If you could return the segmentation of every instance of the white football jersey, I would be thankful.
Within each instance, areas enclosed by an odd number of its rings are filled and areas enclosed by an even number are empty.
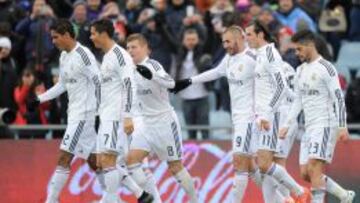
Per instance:
[[[245,49],[243,52],[233,55],[226,54],[222,60],[217,67],[211,70],[205,72],[197,76],[191,78],[193,83],[201,83],[211,81],[221,77],[225,75],[228,81],[231,101],[232,117],[233,122],[249,122],[253,121],[255,117],[254,104],[254,82],[256,59],[255,54],[249,49]]]
[[[293,105],[292,105],[288,120],[286,125],[289,126],[292,122],[296,122],[296,119],[302,108],[304,112],[305,122],[305,127],[346,127],[346,111],[344,99],[340,86],[337,72],[335,68],[332,64],[321,57],[310,63],[304,63],[298,67],[295,79],[295,96]]]
[[[126,50],[125,50],[120,46],[116,44],[104,55],[102,63],[100,67],[101,73],[101,102],[99,111],[100,119],[103,120],[120,120],[125,117],[130,117],[131,110],[132,108],[134,83],[133,80],[133,71],[135,70],[135,66],[131,57]]]
[[[257,50],[256,61],[257,62],[255,70],[256,77],[255,78],[255,109],[256,113],[259,118],[263,118],[267,120],[271,120],[273,113],[276,112],[278,107],[286,93],[285,80],[282,71],[281,67],[283,63],[282,59],[279,53],[276,49],[273,43],[262,46]]]
[[[173,111],[173,108],[170,103],[169,98],[169,94],[168,89],[175,87],[175,82],[165,71],[159,62],[156,61],[147,57],[139,64],[147,67],[151,71],[153,76],[151,80],[146,79],[136,71],[134,75],[136,86],[136,100],[138,108],[138,113],[142,116],[155,116],[164,113]]]
[[[278,111],[282,113],[282,115],[287,115],[291,106],[293,100],[294,94],[294,81],[295,75],[296,73],[294,68],[286,62],[285,61],[281,67],[284,78],[286,82],[286,94],[285,98],[281,101],[281,103],[278,108]]]
[[[83,46],[79,43],[77,43],[74,49],[69,52],[62,51],[60,58],[60,69],[59,82],[44,93],[38,96],[40,102],[44,102],[53,99],[66,91],[68,95],[68,121],[87,120],[94,120],[100,103],[100,72],[95,57],[88,48]]]

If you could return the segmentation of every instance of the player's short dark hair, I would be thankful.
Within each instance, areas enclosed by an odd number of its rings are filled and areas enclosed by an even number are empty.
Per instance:
[[[311,42],[315,44],[316,44],[317,38],[315,34],[312,31],[308,30],[302,30],[296,33],[292,36],[291,41],[295,43],[307,43]]]
[[[74,28],[72,24],[69,20],[65,19],[59,19],[57,20],[51,24],[50,29],[51,30],[55,31],[55,32],[60,34],[63,35],[66,33],[69,33],[70,37],[75,38],[75,33]]]
[[[134,41],[136,41],[136,40],[140,42],[140,43],[144,45],[149,46],[148,42],[144,35],[137,33],[129,35],[127,39],[127,43]]]
[[[94,27],[97,32],[99,33],[103,33],[103,32],[107,33],[107,35],[111,38],[113,37],[114,33],[114,27],[112,21],[111,21],[107,19],[101,19],[96,21],[91,24],[91,27]]]
[[[272,35],[268,28],[262,23],[258,20],[255,20],[254,22],[250,24],[250,26],[254,26],[254,31],[256,34],[263,33],[264,37],[264,40],[268,42],[272,42],[276,43],[276,41],[274,37]]]
[[[196,29],[194,28],[187,28],[184,32],[183,36],[184,35],[185,36],[187,34],[194,34],[199,35]]]

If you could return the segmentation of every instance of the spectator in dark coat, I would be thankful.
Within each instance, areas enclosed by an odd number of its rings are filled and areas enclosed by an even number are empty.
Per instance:
[[[11,45],[11,41],[6,37],[0,37],[0,108],[9,108],[13,110],[16,110],[16,104],[13,95],[14,90],[16,86],[17,77],[16,72],[16,65],[14,59],[10,57]]]
[[[16,28],[16,32],[25,37],[26,40],[25,45],[26,58],[28,66],[34,64],[35,69],[39,74],[39,79],[45,82],[45,86],[49,87],[52,85],[51,80],[51,70],[49,67],[52,62],[57,62],[57,57],[58,52],[52,43],[49,28],[55,17],[51,8],[42,0],[35,0],[32,8],[32,12],[30,16],[20,21]]]

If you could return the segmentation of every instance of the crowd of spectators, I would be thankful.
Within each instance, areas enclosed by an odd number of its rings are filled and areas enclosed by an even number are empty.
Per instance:
[[[277,40],[277,45],[284,59],[295,68],[300,64],[290,42],[291,36],[296,32],[303,29],[309,29],[319,34],[319,40],[318,47],[324,57],[331,61],[336,61],[343,40],[355,42],[360,40],[360,1],[356,0],[116,0],[65,0],[61,1],[53,0],[0,0],[0,108],[10,108],[17,111],[16,124],[22,125],[29,124],[61,124],[66,122],[66,94],[51,102],[43,104],[38,110],[28,111],[26,103],[36,95],[51,87],[57,81],[59,72],[58,63],[59,51],[52,45],[49,29],[51,23],[58,18],[67,18],[73,23],[77,40],[92,50],[100,62],[103,54],[94,47],[89,38],[90,34],[90,26],[93,21],[99,19],[109,19],[113,22],[116,33],[114,37],[120,45],[125,46],[126,37],[132,33],[143,33],[148,40],[152,51],[151,56],[162,64],[165,70],[176,79],[186,78],[212,68],[221,60],[225,53],[222,47],[221,34],[227,26],[235,24],[244,27],[255,19],[259,19],[271,32]],[[214,92],[216,96],[216,109],[230,111],[229,98],[226,79],[222,79],[214,83],[195,86],[180,94],[179,98],[183,101],[182,110],[187,124],[209,124],[209,109],[208,98],[209,92]],[[354,76],[351,80],[346,79],[340,74],[340,80],[345,92],[349,86],[351,91],[347,96],[351,110],[349,120],[355,122],[360,120],[360,110],[354,110],[358,95],[360,80]],[[23,137],[43,137],[42,133],[30,132],[25,132]],[[208,131],[201,131],[204,139],[209,137]],[[196,138],[196,132],[189,132],[190,138]]]

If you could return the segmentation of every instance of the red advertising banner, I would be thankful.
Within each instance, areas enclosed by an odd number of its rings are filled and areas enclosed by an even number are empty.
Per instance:
[[[0,165],[0,203],[43,203],[45,199],[48,182],[56,165],[59,141],[35,140],[18,141],[10,140],[8,141],[0,141],[0,159],[2,162]],[[231,164],[230,142],[226,141],[206,141],[202,142],[185,142],[184,147],[184,163],[194,178],[199,195],[200,202],[212,203],[225,202],[230,202],[231,196],[229,192],[232,186],[232,179],[233,172]],[[72,164],[72,172],[60,198],[60,203],[93,203],[98,201],[101,197],[102,192],[94,174],[83,160],[77,159]],[[333,163],[328,169],[327,173],[333,178],[349,189],[359,190],[360,180],[360,141],[350,141],[345,143],[339,143],[337,147]],[[174,203],[187,202],[186,195],[173,178],[168,174],[165,162],[161,162],[156,159],[149,160],[149,168],[153,171],[154,175],[157,180],[159,190],[163,201]],[[298,145],[295,146],[288,162],[288,169],[293,176],[303,184],[298,174]],[[255,203],[262,202],[261,192],[251,181],[247,190],[244,202]],[[123,188],[119,188],[119,194],[124,202],[135,202],[135,199],[129,191]]]

